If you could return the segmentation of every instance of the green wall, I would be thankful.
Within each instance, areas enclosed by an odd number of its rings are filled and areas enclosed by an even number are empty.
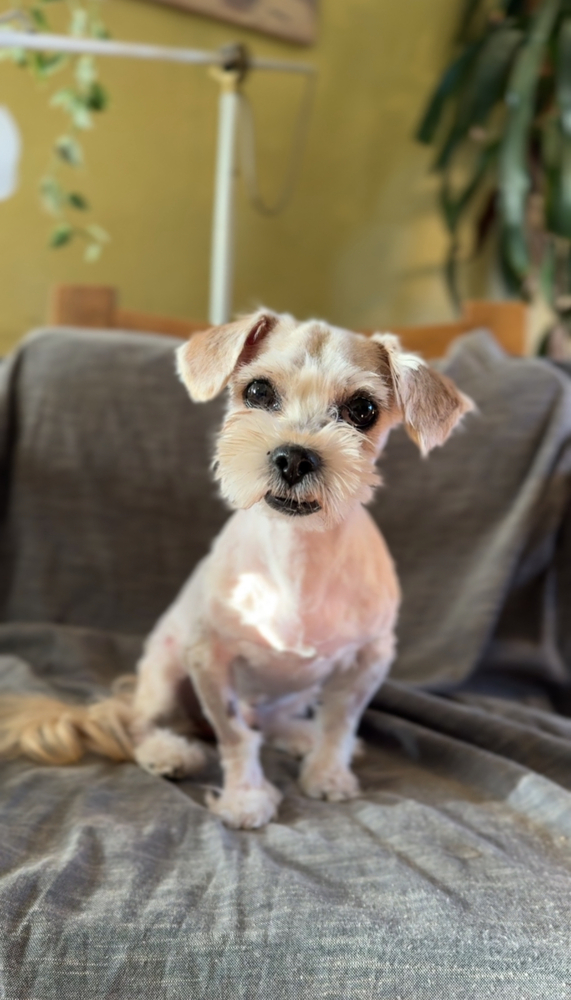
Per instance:
[[[256,54],[314,61],[319,71],[317,98],[301,178],[290,206],[278,218],[262,218],[249,205],[239,184],[235,308],[241,312],[261,303],[302,316],[319,315],[355,327],[436,320],[451,315],[440,271],[446,240],[435,206],[434,183],[427,173],[430,152],[417,146],[410,137],[428,93],[447,58],[458,11],[458,0],[322,0],[318,44],[310,50],[288,45],[225,24],[139,0],[110,0],[102,10],[114,38],[212,49],[234,39],[248,42]],[[37,183],[49,159],[51,141],[65,125],[62,113],[46,106],[50,88],[43,92],[28,75],[10,64],[0,63],[0,102],[11,110],[22,129],[24,145],[20,187],[15,196],[0,205],[0,348],[4,349],[44,318],[49,287],[56,282],[92,282],[118,285],[125,307],[201,319],[207,314],[212,189],[218,88],[202,68],[100,59],[100,74],[112,96],[112,105],[86,137],[87,165],[75,183],[94,204],[93,217],[111,233],[112,240],[99,263],[85,264],[73,246],[54,251],[45,247],[50,223],[37,206]],[[259,162],[262,187],[267,194],[276,192],[285,163],[302,84],[292,77],[261,72],[247,84],[259,121]]]

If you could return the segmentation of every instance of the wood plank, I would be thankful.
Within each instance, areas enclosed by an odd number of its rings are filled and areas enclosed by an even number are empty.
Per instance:
[[[106,329],[113,326],[117,305],[118,294],[115,287],[100,285],[81,285],[61,284],[53,287],[48,306],[48,323],[56,325],[75,326]]]
[[[96,328],[113,328],[168,335],[185,339],[196,332],[207,328],[209,324],[203,321],[149,314],[141,311],[118,308],[118,294],[116,289],[110,286],[82,285],[58,285],[54,290],[50,300],[49,321],[54,324]],[[384,328],[399,335],[406,349],[417,352],[427,358],[441,357],[455,338],[474,329],[482,327],[488,328],[507,352],[517,355],[525,354],[527,343],[527,308],[524,303],[516,301],[495,302],[485,301],[467,301],[464,306],[463,315],[455,322],[414,326],[392,326]],[[383,325],[377,327],[382,333]]]
[[[524,302],[513,300],[498,302],[479,300],[477,301],[467,301],[464,306],[464,319],[471,329],[483,327],[491,330],[498,341],[509,354],[522,355],[526,353],[528,341],[528,307]]]
[[[144,313],[136,310],[117,309],[113,319],[113,326],[118,329],[167,335],[186,339],[194,333],[208,328],[209,324],[205,321],[192,321],[174,317],[168,317]]]
[[[474,300],[465,302],[462,316],[457,322],[419,326],[398,326],[390,329],[400,336],[403,345],[409,350],[417,352],[427,358],[435,358],[444,355],[455,338],[478,328],[487,328],[508,353],[521,356],[525,354],[527,343],[527,306],[521,301],[505,301],[499,302]]]
[[[421,354],[424,358],[436,358],[444,355],[455,338],[466,332],[468,328],[461,322],[456,323],[438,324],[415,327],[391,327],[390,331],[397,334],[406,350]]]

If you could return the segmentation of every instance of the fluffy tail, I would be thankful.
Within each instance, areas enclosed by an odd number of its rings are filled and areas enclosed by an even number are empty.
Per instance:
[[[76,763],[89,751],[119,762],[134,759],[132,741],[129,734],[135,677],[124,677],[115,685],[111,697],[88,705],[71,704],[44,696],[6,695],[0,697],[0,757],[7,758],[25,756],[43,764],[66,765]]]

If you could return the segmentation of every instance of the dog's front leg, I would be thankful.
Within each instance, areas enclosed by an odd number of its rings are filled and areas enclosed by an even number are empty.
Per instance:
[[[354,748],[356,731],[363,712],[374,693],[388,673],[394,654],[394,638],[392,634],[367,644],[360,650],[353,665],[346,668],[340,667],[327,679],[322,688],[322,701],[317,716],[317,737],[315,746],[304,760],[300,777],[300,785],[307,796],[314,798],[325,798],[331,801],[340,801],[356,797],[359,793],[359,782],[349,767]]]
[[[231,658],[220,642],[205,640],[188,650],[188,668],[203,710],[216,735],[224,779],[223,791],[219,796],[208,793],[207,803],[211,811],[217,814],[227,826],[238,828],[257,828],[265,825],[274,817],[282,797],[278,789],[265,779],[259,758],[262,735],[248,726],[241,712],[239,701],[231,681]]]

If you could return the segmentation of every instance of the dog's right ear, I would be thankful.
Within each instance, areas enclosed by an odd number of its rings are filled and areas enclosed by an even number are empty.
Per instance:
[[[227,324],[205,330],[192,335],[188,342],[177,349],[176,354],[177,370],[191,397],[196,402],[205,402],[215,397],[224,389],[237,367],[252,360],[265,338],[278,323],[279,316],[268,310],[261,310],[256,313]]]
[[[395,395],[395,400],[407,433],[415,441],[424,457],[433,447],[442,445],[463,416],[475,408],[472,400],[461,392],[450,379],[430,367],[418,356],[402,350],[399,340],[395,335],[374,333],[370,339],[379,344],[382,351],[383,365],[386,369]]]

